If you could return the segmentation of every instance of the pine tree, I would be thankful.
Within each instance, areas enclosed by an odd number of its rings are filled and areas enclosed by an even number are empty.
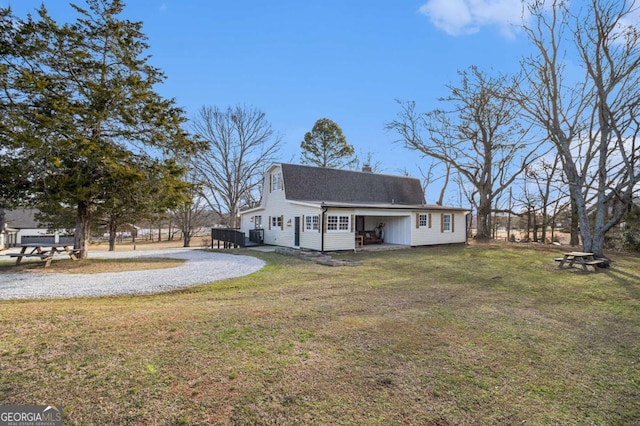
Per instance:
[[[35,20],[30,14],[24,21],[12,15],[9,9],[0,9],[0,29],[4,30],[0,40],[3,58],[0,68],[0,122],[0,139],[7,150],[18,154],[28,167],[22,169],[22,178],[28,177],[30,201],[44,211],[55,211],[62,205],[73,206],[76,212],[75,245],[85,258],[89,239],[91,219],[98,206],[110,197],[111,192],[122,189],[113,187],[112,182],[135,162],[133,158],[144,155],[151,148],[157,154],[185,151],[193,148],[181,130],[181,124],[185,121],[183,111],[175,107],[173,99],[164,99],[154,90],[165,78],[161,71],[148,63],[146,38],[141,31],[142,23],[118,18],[125,6],[120,0],[87,0],[87,10],[72,4],[78,16],[76,22],[59,25],[51,18],[43,4]]]
[[[306,133],[301,144],[302,151],[301,160],[303,164],[308,164],[328,168],[347,168],[356,164],[357,160],[354,156],[354,147],[348,144],[339,126],[331,120],[326,118],[323,118],[316,121],[311,131]]]

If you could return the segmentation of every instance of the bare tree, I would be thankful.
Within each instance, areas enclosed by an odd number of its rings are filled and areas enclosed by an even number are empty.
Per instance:
[[[181,231],[183,243],[183,247],[190,247],[192,238],[200,233],[204,229],[213,225],[210,212],[206,208],[207,204],[198,189],[196,185],[192,185],[188,191],[189,199],[176,208],[172,210],[172,220]]]
[[[207,149],[197,155],[192,162],[202,189],[202,193],[210,207],[221,216],[229,216],[229,226],[236,227],[237,215],[239,210],[255,197],[253,194],[262,182],[263,173],[267,166],[274,162],[280,148],[281,138],[274,133],[263,112],[255,108],[239,106],[229,107],[224,110],[214,107],[201,107],[198,116],[192,121],[192,128],[195,135],[207,144]]]
[[[640,25],[633,15],[636,8],[635,1],[590,0],[586,7],[573,10],[568,2],[558,0],[551,3],[539,0],[529,6],[535,23],[524,28],[535,51],[522,61],[522,76],[519,93],[520,103],[530,121],[544,130],[557,149],[580,227],[583,249],[602,257],[606,232],[619,222],[631,204],[640,179],[639,148],[637,144],[640,90]],[[570,70],[565,66],[569,59],[574,65]],[[579,70],[584,72],[576,78]]]
[[[366,170],[368,166],[370,172],[375,173],[380,173],[382,170],[382,161],[378,160],[374,160],[374,153],[371,152],[361,153],[361,154],[355,158],[354,166],[355,170]]]
[[[435,161],[431,161],[426,169],[420,166],[417,166],[419,172],[421,176],[421,184],[423,192],[425,195],[425,199],[427,199],[428,190],[432,183],[438,179],[433,176],[438,165]],[[409,176],[409,172],[405,170],[403,174],[406,176]]]
[[[518,199],[519,203],[523,206],[523,211],[522,216],[526,216],[526,235],[525,240],[528,242],[532,241],[534,242],[538,242],[537,233],[537,228],[536,211],[538,210],[540,203],[540,197],[536,190],[529,185],[531,175],[529,171],[529,167],[526,167],[523,172],[522,185],[522,189],[520,192]],[[531,233],[533,230],[533,238],[531,238]]]
[[[440,161],[432,159],[426,166],[416,165],[420,174],[420,177],[422,190],[428,203],[427,195],[430,187],[441,179],[445,179],[440,189],[439,195],[435,202],[438,206],[443,204],[447,188],[451,178],[451,166],[448,164],[444,164]],[[411,176],[410,170],[403,168],[396,171],[403,176]],[[445,169],[443,173],[440,166],[444,166]],[[459,206],[463,205],[460,201]]]
[[[453,108],[449,111],[439,109],[428,113],[416,113],[414,102],[404,102],[398,119],[388,124],[386,128],[396,131],[401,137],[400,142],[406,147],[448,164],[467,180],[474,188],[474,197],[478,198],[477,206],[478,212],[477,239],[490,239],[489,221],[494,198],[509,187],[527,164],[542,152],[524,142],[528,132],[520,124],[517,105],[505,95],[511,91],[504,77],[492,78],[472,66],[469,70],[459,73],[462,80],[459,87],[448,85],[451,94],[442,100]]]
[[[549,225],[549,210],[552,205],[557,205],[562,196],[560,189],[561,181],[558,176],[559,168],[559,157],[556,155],[551,162],[543,158],[538,162],[531,164],[525,171],[526,175],[534,187],[532,190],[537,192],[537,198],[540,202],[539,206],[541,219],[541,240],[545,243],[547,229]]]

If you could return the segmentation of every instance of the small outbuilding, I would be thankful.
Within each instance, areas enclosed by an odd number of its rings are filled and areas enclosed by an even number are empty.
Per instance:
[[[45,225],[40,223],[36,218],[38,211],[37,209],[23,208],[19,208],[11,210],[4,210],[0,216],[1,221],[0,226],[0,249],[10,248],[25,243],[42,242],[59,243],[61,238],[66,239],[71,237],[61,237],[59,232],[51,231]]]

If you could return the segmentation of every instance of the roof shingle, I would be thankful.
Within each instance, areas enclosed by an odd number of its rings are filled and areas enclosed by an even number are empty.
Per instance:
[[[35,219],[35,215],[39,211],[36,209],[19,208],[14,210],[5,210],[5,221],[8,227],[18,229],[35,229],[44,227]]]
[[[411,177],[387,175],[373,173],[306,166],[289,164],[282,164],[283,181],[287,199],[300,201],[359,203],[379,203],[409,205],[415,205],[424,204],[424,194],[419,180]]]

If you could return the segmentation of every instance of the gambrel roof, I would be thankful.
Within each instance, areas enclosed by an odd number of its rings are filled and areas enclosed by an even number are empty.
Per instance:
[[[36,229],[46,227],[40,223],[35,219],[35,215],[38,213],[38,209],[19,208],[12,210],[5,210],[5,216],[4,220],[8,227],[18,229]]]
[[[419,180],[410,177],[387,175],[374,173],[288,164],[281,164],[284,189],[288,200],[331,203],[370,203],[404,205],[419,205],[424,204],[424,194]]]

